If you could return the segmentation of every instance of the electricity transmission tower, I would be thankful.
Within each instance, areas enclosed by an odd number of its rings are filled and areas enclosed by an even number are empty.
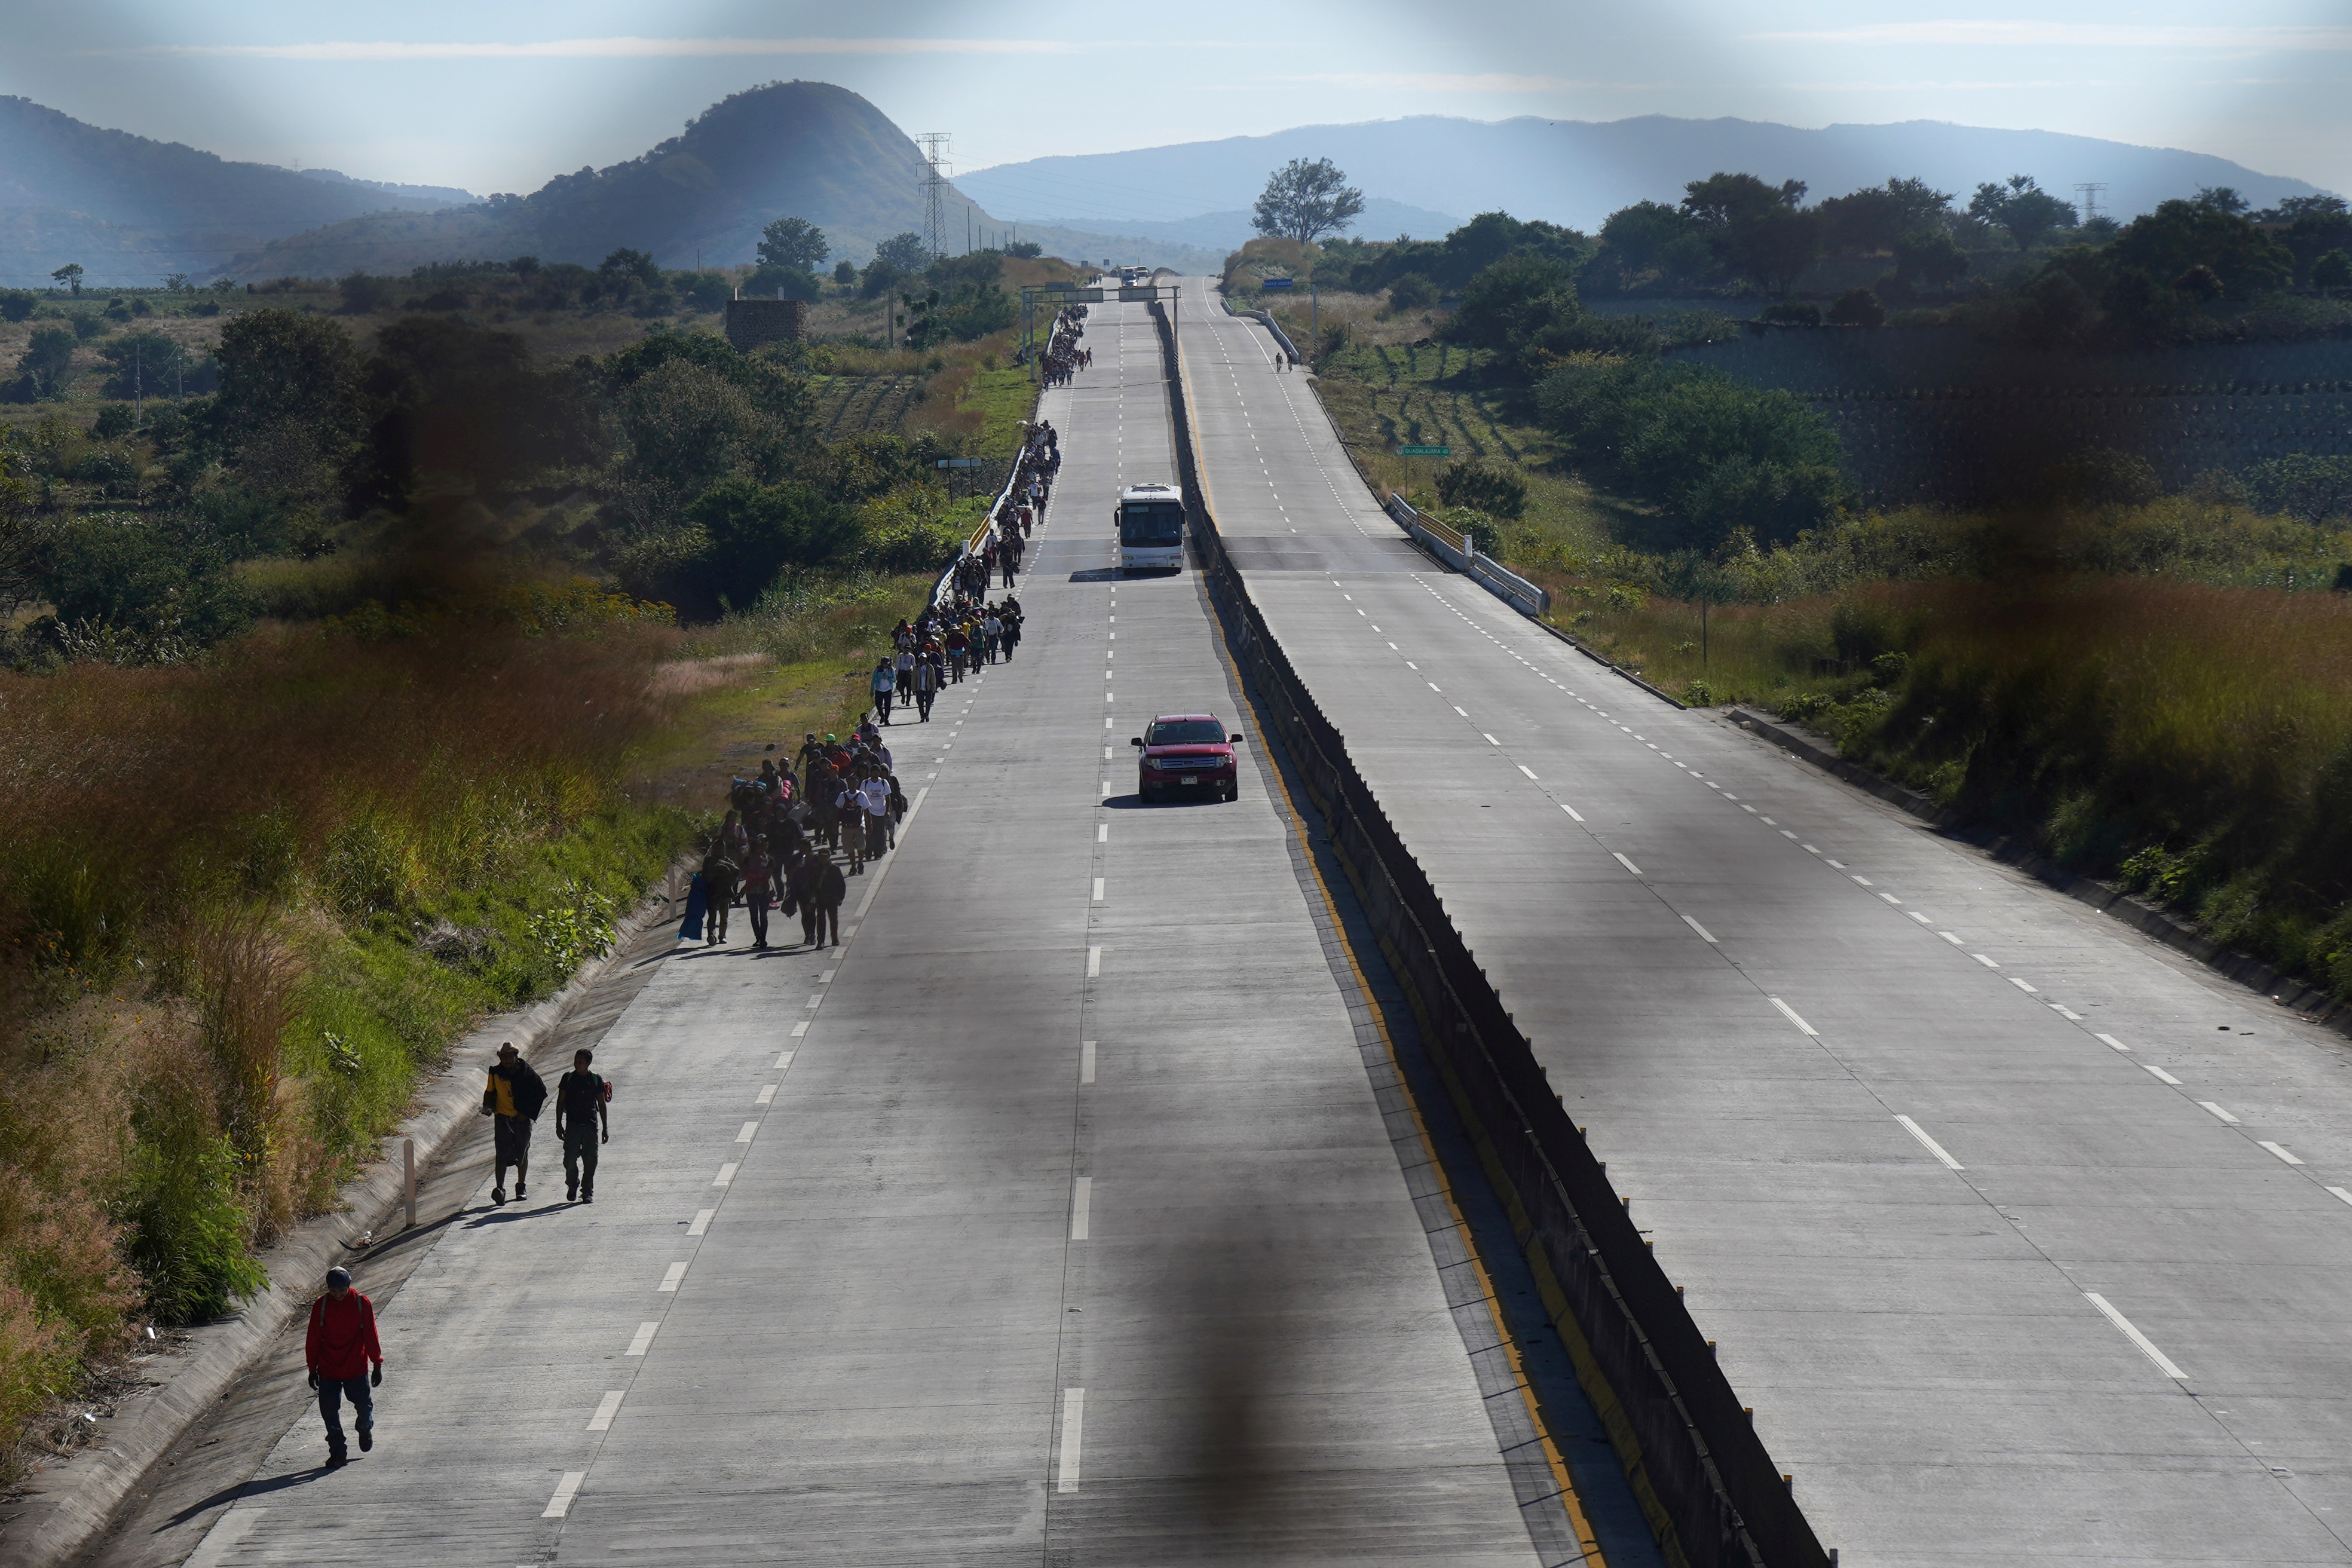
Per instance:
[[[944,195],[947,168],[942,156],[950,150],[949,132],[919,133],[914,139],[923,149],[927,166],[925,187],[927,220],[926,237],[930,253],[935,257],[944,254],[945,231]]]
[[[2099,216],[2097,206],[2098,195],[2108,188],[2106,183],[2102,182],[2077,183],[2073,187],[2077,195],[2083,220],[2086,222]]]

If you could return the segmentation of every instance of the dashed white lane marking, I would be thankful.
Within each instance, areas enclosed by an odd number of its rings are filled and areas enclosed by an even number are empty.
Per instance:
[[[677,1261],[669,1265],[661,1282],[656,1288],[658,1293],[674,1293],[685,1276],[688,1266],[687,1262]]]
[[[743,1121],[735,1141],[740,1143],[748,1143],[753,1141],[760,1125],[755,1121]]]
[[[2352,1205],[2352,1191],[2347,1191],[2345,1187],[2330,1185],[2326,1190],[2347,1205]]]
[[[755,1097],[755,1106],[764,1107],[772,1104],[775,1094],[780,1086],[775,1084],[763,1085]]]
[[[1097,843],[1108,843],[1108,824],[1098,825]],[[1109,750],[1106,748],[1106,760],[1109,757]]]
[[[1529,780],[1533,781],[1537,779],[1537,775],[1523,763],[1517,764],[1519,769]]]
[[[1099,977],[1101,960],[1103,950],[1101,946],[1089,946],[1087,950],[1087,977],[1091,978]]]
[[[2211,1114],[2225,1123],[2231,1125],[2240,1125],[2240,1120],[2221,1106],[2210,1100],[2200,1100],[2199,1104]]]
[[[774,1070],[783,1070],[789,1068],[795,1053],[792,1050],[787,1049],[780,1053],[778,1059],[773,1065]]]
[[[1981,953],[1972,953],[1971,958],[1989,968],[1999,969],[1999,964],[1989,956]]]
[[[2084,1021],[2083,1016],[2060,1004],[2052,1003],[2051,1007],[2063,1017],[2071,1022]]]
[[[1083,1085],[1092,1085],[1096,1082],[1097,1044],[1095,1040],[1088,1039],[1082,1042],[1079,1082]]]
[[[1681,917],[1684,921],[1702,940],[1710,944],[1717,944],[1717,940],[1698,921],[1694,918],[1686,914]]]
[[[1895,907],[1900,907],[1901,900],[1893,895],[1882,891],[1878,895],[1882,900]]]
[[[1630,873],[1639,877],[1643,875],[1639,868],[1622,853],[1618,852],[1612,852],[1614,858],[1618,860]]]
[[[1092,901],[1103,901],[1106,896],[1105,889],[1106,879],[1099,877],[1093,879]]]
[[[739,1163],[728,1163],[721,1165],[712,1185],[716,1187],[726,1187],[730,1185],[734,1175],[739,1168]]]
[[[809,1028],[809,1023],[804,1020],[795,1024],[790,1032],[789,1037],[795,1038],[804,1037]]]
[[[1937,1142],[1907,1115],[1897,1114],[1895,1119],[1923,1146],[1936,1158],[1950,1170],[1957,1172],[1965,1170],[1964,1166],[1958,1162]]]
[[[636,1357],[645,1355],[656,1334],[660,1325],[657,1321],[645,1321],[640,1323],[625,1354],[628,1356]]]
[[[2183,1081],[2171,1075],[2163,1068],[2153,1064],[2142,1063],[2143,1068],[2161,1081],[2170,1086],[2178,1087],[2182,1085]]]
[[[1962,940],[1955,933],[1948,931],[1937,931],[1938,936],[1948,942],[1957,947],[1965,947]]]
[[[2038,989],[2020,977],[2011,976],[2009,982],[2029,994],[2038,994]]]
[[[1093,1177],[1078,1177],[1074,1179],[1072,1199],[1070,1240],[1080,1241],[1088,1239],[1090,1222],[1091,1187]]]
[[[1498,745],[1501,743],[1490,733],[1481,731],[1483,738],[1491,745]]]
[[[565,1517],[575,1496],[585,1479],[585,1471],[566,1471],[562,1476],[542,1514],[542,1519],[560,1519]]]
[[[1066,1387],[1065,1393],[1062,1414],[1062,1431],[1057,1467],[1056,1489],[1062,1493],[1074,1493],[1079,1490],[1083,1408],[1086,1391],[1084,1387]]]
[[[1467,718],[1466,710],[1462,708],[1458,705],[1448,705],[1454,707],[1454,710],[1459,715],[1463,717]]]
[[[715,1209],[699,1209],[689,1225],[686,1234],[690,1237],[699,1237],[706,1234],[709,1225],[715,1216]]]
[[[593,1432],[608,1431],[624,1398],[625,1391],[606,1391],[584,1429]]]
[[[2128,1052],[2130,1047],[2110,1034],[2101,1033],[2095,1033],[2095,1037],[2119,1052]]]
[[[1571,816],[1572,820],[1581,823],[1585,820],[1573,807],[1563,802],[1560,803],[1562,810]]]
[[[1818,1037],[1819,1033],[1779,996],[1769,996],[1768,1000],[1807,1037]]]
[[[2296,1166],[2305,1165],[2304,1162],[2277,1142],[2270,1141],[2257,1141],[2260,1147],[2271,1152],[2287,1164]]]
[[[824,998],[822,994],[810,995],[805,1005],[805,1009],[814,1010],[820,1006]]]
[[[2105,1316],[2127,1336],[2168,1378],[2186,1382],[2186,1373],[2160,1352],[2154,1343],[2101,1295],[2095,1292],[2084,1292],[2085,1298]]]

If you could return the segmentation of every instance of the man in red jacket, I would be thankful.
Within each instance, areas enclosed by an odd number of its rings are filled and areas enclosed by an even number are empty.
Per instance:
[[[338,1266],[326,1274],[327,1293],[312,1301],[305,1346],[310,1386],[318,1392],[330,1454],[326,1468],[341,1468],[348,1458],[339,1409],[341,1397],[348,1394],[353,1407],[359,1446],[363,1453],[373,1448],[372,1386],[382,1386],[383,1361],[371,1299],[352,1289],[350,1272]]]

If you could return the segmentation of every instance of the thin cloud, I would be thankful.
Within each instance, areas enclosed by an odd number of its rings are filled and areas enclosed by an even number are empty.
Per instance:
[[[1906,46],[1933,45],[2254,49],[2267,51],[2352,49],[2352,27],[2147,26],[1957,19],[1872,25],[1839,29],[1751,34],[1751,41]]]
[[[1654,89],[1665,84],[1559,79],[1554,77],[1495,73],[1473,74],[1421,73],[1322,73],[1277,78],[1281,80],[1335,84],[1355,88],[1466,93],[1523,93],[1604,89]]]
[[[614,58],[818,55],[909,56],[914,55],[1011,55],[1076,53],[1081,46],[1049,40],[928,38],[655,38],[616,37],[517,43],[346,41],[268,45],[169,45],[147,52],[183,56],[317,61],[404,61],[472,59]]]

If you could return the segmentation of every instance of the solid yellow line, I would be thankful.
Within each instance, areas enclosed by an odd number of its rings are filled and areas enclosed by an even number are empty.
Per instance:
[[[1466,1255],[1473,1266],[1498,1341],[1505,1349],[1532,1424],[1538,1436],[1586,1563],[1606,1568],[1606,1559],[1543,1414],[1471,1229],[1454,1196],[1450,1177],[1437,1153],[1419,1103],[1399,1058],[1395,1044],[1359,962],[1333,896],[1316,860],[1305,825],[1266,749],[1265,734],[1253,708],[1244,706],[1243,714],[1278,784],[1273,793],[1300,847],[1349,967],[1386,1051],[1431,1169],[1434,1173]],[[1187,376],[1183,387],[1198,477],[1206,501],[1208,482],[1201,456]],[[1222,622],[1213,616],[1220,650],[1238,691],[1245,687],[1223,635]]]

